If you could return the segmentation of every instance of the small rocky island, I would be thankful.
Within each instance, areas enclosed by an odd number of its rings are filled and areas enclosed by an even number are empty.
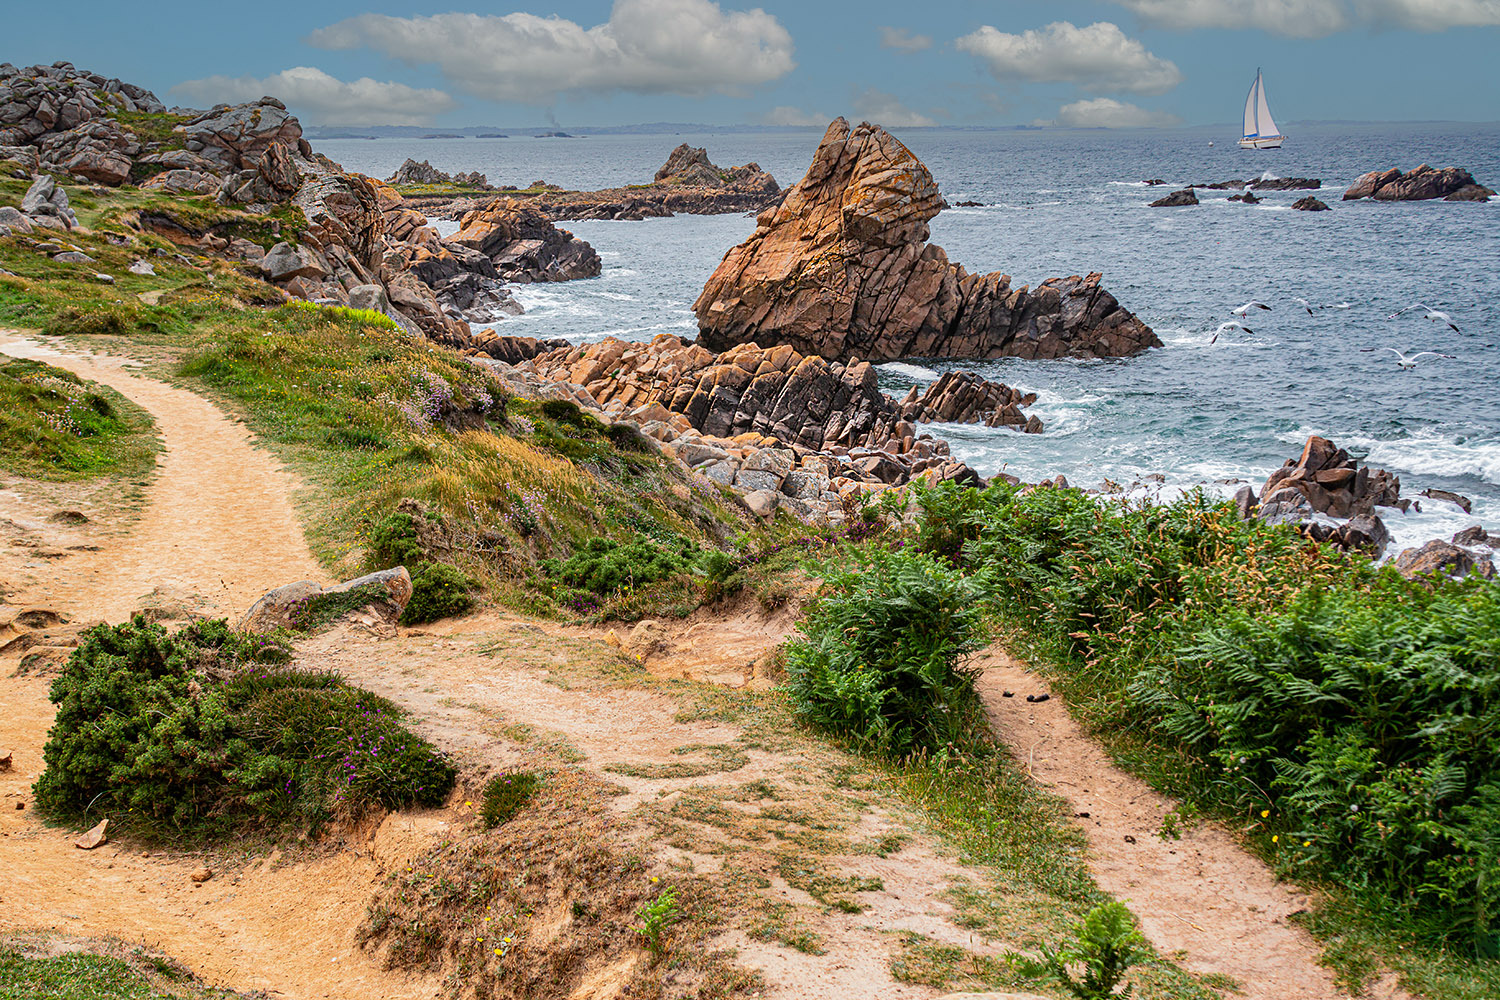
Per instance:
[[[1448,201],[1484,201],[1495,195],[1495,191],[1477,183],[1469,171],[1460,167],[1435,168],[1425,164],[1403,174],[1398,168],[1364,173],[1343,194],[1343,201],[1371,198],[1377,201],[1405,201],[1442,199]]]
[[[524,190],[512,187],[491,188],[483,174],[446,175],[424,163],[406,162],[389,183],[410,185],[402,193],[413,206],[442,218],[457,218],[482,206],[482,200],[462,192],[422,190],[423,186],[477,187],[494,191],[530,206],[552,221],[596,219],[637,221],[652,217],[668,217],[678,214],[730,214],[759,211],[779,200],[782,191],[774,178],[754,163],[733,167],[719,167],[711,162],[705,149],[679,144],[649,183],[595,191],[571,191],[537,180]]]
[[[907,147],[879,126],[863,123],[853,128],[841,117],[828,127],[805,177],[777,205],[762,212],[751,237],[728,252],[695,304],[703,345],[722,351],[739,344],[788,345],[803,354],[835,359],[893,360],[914,357],[991,358],[1010,356],[1032,358],[1127,356],[1161,344],[1155,333],[1100,286],[1100,274],[1050,279],[1033,288],[1012,288],[1009,274],[971,274],[928,241],[929,223],[946,205],[930,172]]]

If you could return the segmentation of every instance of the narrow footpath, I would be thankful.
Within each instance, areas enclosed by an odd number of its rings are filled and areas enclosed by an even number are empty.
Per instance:
[[[1328,970],[1317,963],[1321,950],[1309,934],[1287,918],[1312,906],[1311,897],[1276,879],[1270,869],[1217,824],[1205,821],[1182,830],[1180,839],[1163,839],[1156,834],[1174,802],[1114,765],[1102,747],[1084,733],[1043,679],[996,645],[981,653],[973,665],[983,669],[978,686],[993,727],[1031,777],[1069,802],[1090,843],[1090,866],[1101,888],[1127,903],[1158,953],[1179,958],[1192,972],[1229,975],[1239,983],[1246,1000],[1328,1000],[1342,995]],[[1387,975],[1366,994],[1376,1000],[1410,1000]],[[1042,703],[1025,701],[1030,694],[1051,696]]]

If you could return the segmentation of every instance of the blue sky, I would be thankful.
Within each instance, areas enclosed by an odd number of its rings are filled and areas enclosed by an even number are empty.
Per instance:
[[[513,0],[509,3],[296,2],[261,0],[252,7],[166,0],[133,5],[85,1],[60,25],[56,7],[8,3],[0,59],[23,65],[66,59],[81,67],[147,86],[168,102],[200,107],[275,93],[310,124],[529,125],[553,119],[565,126],[671,121],[716,124],[822,124],[837,114],[893,126],[1051,123],[1080,126],[1233,123],[1257,65],[1265,69],[1268,92],[1279,119],[1436,120],[1500,120],[1500,0],[1106,0],[1050,3],[967,0],[833,2],[807,0]]]

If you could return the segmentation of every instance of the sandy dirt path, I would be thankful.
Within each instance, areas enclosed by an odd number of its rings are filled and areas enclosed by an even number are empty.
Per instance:
[[[1324,1000],[1343,995],[1318,959],[1322,951],[1308,933],[1287,918],[1313,905],[1310,897],[1276,878],[1264,863],[1243,849],[1227,831],[1213,823],[1198,823],[1175,840],[1157,837],[1163,818],[1176,803],[1114,766],[1102,747],[1084,733],[1043,679],[996,645],[980,655],[973,665],[984,669],[978,685],[993,726],[1017,759],[1037,781],[1065,799],[1072,807],[1091,847],[1090,867],[1102,889],[1129,904],[1153,945],[1163,955],[1176,956],[1193,972],[1228,974],[1240,983],[1246,1000]],[[1410,999],[1385,976],[1367,995],[1385,1000]],[[1051,694],[1049,701],[1028,704],[1025,695]]]
[[[20,335],[0,333],[0,353],[36,359],[114,388],[152,414],[165,445],[141,518],[126,535],[99,540],[99,549],[69,559],[66,573],[53,574],[37,592],[24,594],[24,601],[65,609],[78,619],[120,621],[128,617],[142,595],[161,585],[200,595],[208,607],[229,615],[241,613],[267,589],[301,579],[322,580],[324,575],[308,548],[291,501],[295,480],[269,452],[253,447],[250,433],[201,396],[130,372],[131,361],[106,356],[69,354]]]
[[[52,717],[45,678],[0,676],[0,746],[14,750],[14,768],[0,773],[0,929],[50,928],[81,936],[110,936],[161,948],[211,983],[286,998],[431,997],[438,991],[435,981],[386,972],[355,946],[353,934],[371,890],[389,870],[446,825],[439,813],[409,813],[389,817],[355,847],[300,863],[222,866],[201,886],[190,878],[206,859],[163,852],[141,852],[111,844],[87,853],[73,847],[74,833],[42,824],[31,807],[30,787],[42,770],[41,752]],[[163,585],[202,596],[204,607],[232,617],[266,590],[292,580],[324,577],[306,543],[290,501],[296,482],[268,452],[253,447],[249,433],[202,397],[130,372],[131,362],[106,356],[64,354],[20,335],[0,333],[0,352],[44,361],[120,391],[154,417],[165,447],[142,514],[126,531],[96,534],[97,550],[74,554],[17,595],[19,603],[46,604],[76,619],[122,621],[141,596]]]

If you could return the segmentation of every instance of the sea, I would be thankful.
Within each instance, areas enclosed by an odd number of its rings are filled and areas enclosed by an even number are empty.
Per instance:
[[[895,133],[930,169],[949,203],[977,201],[982,207],[950,207],[933,220],[930,238],[971,272],[1003,271],[1018,285],[1099,270],[1105,287],[1156,331],[1165,346],[1126,359],[954,361],[912,358],[880,366],[881,385],[897,396],[952,369],[966,369],[1036,394],[1043,435],[961,425],[928,425],[983,476],[1005,471],[1029,481],[1061,474],[1075,487],[1119,486],[1132,495],[1170,499],[1194,488],[1225,496],[1296,457],[1309,434],[1326,436],[1366,463],[1395,472],[1421,511],[1381,511],[1393,536],[1392,552],[1478,523],[1500,534],[1500,197],[1485,203],[1340,201],[1344,188],[1363,171],[1398,167],[1463,165],[1481,182],[1500,189],[1500,123],[1302,123],[1283,126],[1289,137],[1281,150],[1240,150],[1234,126],[1139,130],[896,129]],[[495,324],[503,332],[584,342],[697,334],[691,304],[726,251],[753,232],[753,218],[735,215],[562,223],[600,252],[604,273],[594,279],[516,288],[526,314]],[[314,147],[350,169],[385,178],[409,156],[449,172],[479,170],[495,185],[548,182],[572,189],[601,189],[648,181],[677,143],[703,146],[721,166],[756,161],[786,187],[804,175],[822,130],[594,134],[576,138],[344,139],[316,141]],[[1199,207],[1150,208],[1147,203],[1186,184],[1261,177],[1319,177],[1321,191],[1266,192],[1254,207],[1226,200],[1234,191],[1198,191]],[[1254,332],[1214,330],[1250,299],[1268,303],[1242,321]],[[1419,496],[1430,487],[1470,497],[1472,515],[1449,502]],[[1328,212],[1293,212],[1291,203],[1311,192],[1333,208]],[[1457,331],[1417,310],[1390,315],[1418,302],[1450,314]],[[1440,351],[1403,371],[1393,351]]]

